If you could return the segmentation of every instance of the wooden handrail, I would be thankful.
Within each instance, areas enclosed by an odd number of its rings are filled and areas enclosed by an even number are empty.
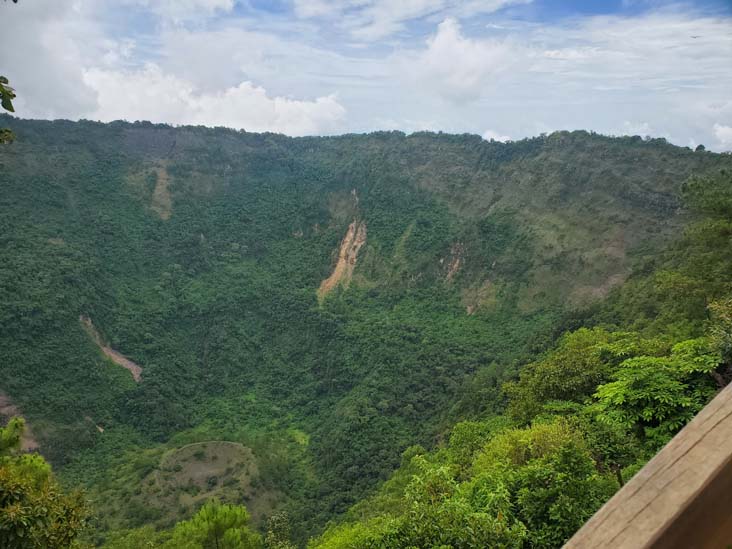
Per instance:
[[[597,512],[565,545],[565,549],[688,549],[725,548],[732,545],[732,385],[728,385],[650,461]]]

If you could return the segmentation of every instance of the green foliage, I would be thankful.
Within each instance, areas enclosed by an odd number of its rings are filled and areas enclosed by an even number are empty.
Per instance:
[[[295,545],[291,542],[292,536],[291,526],[289,516],[283,512],[273,514],[268,520],[266,535],[264,539],[264,547],[267,549],[295,549]]]
[[[15,136],[12,131],[6,128],[0,128],[0,144],[10,144],[15,140]]]
[[[73,546],[84,525],[87,514],[86,505],[79,493],[65,494],[52,475],[50,467],[42,457],[36,454],[16,454],[24,424],[20,419],[13,419],[6,428],[0,428],[0,546],[21,549],[63,549]]]
[[[525,529],[512,518],[510,494],[499,486],[493,489],[489,498],[482,500],[481,490],[469,485],[464,487],[456,483],[451,466],[428,463],[423,457],[416,457],[419,472],[405,490],[405,498],[408,510],[394,536],[398,541],[395,547],[406,547],[447,546],[459,548],[476,547],[519,547],[525,535]]]
[[[472,439],[480,436],[472,424],[462,426],[451,440],[447,454],[430,457],[415,456],[410,465],[414,471],[412,479],[404,489],[404,510],[395,515],[372,518],[365,522],[332,528],[309,546],[314,548],[421,547],[557,547],[615,490],[616,482],[598,472],[579,435],[562,421],[524,429],[510,429],[497,433],[483,432],[481,449],[475,453],[469,478],[461,481],[456,474],[457,468],[453,458],[463,458],[465,434],[472,431]]]
[[[527,422],[540,413],[545,405],[553,401],[569,401],[581,403],[593,393],[597,385],[605,381],[620,361],[627,357],[645,353],[657,354],[664,351],[664,342],[656,340],[646,340],[634,333],[615,332],[611,333],[601,328],[583,328],[562,336],[557,346],[544,358],[523,368],[518,382],[508,383],[503,387],[510,399],[508,410],[509,415],[522,422]]]
[[[721,362],[726,368],[726,378],[722,379],[724,384],[730,380],[730,368],[732,368],[732,298],[728,298],[710,303],[709,308],[712,318],[712,323],[710,336],[711,340],[711,345],[719,350],[721,354]]]
[[[3,76],[0,76],[0,106],[7,111],[14,112],[14,108],[12,102],[13,99],[15,99],[16,95],[13,88],[9,86],[9,82],[7,78]]]
[[[148,526],[139,529],[115,531],[107,536],[103,545],[103,549],[153,549],[158,548],[166,542],[170,537],[170,532],[159,532]]]
[[[627,285],[581,320],[586,324],[605,322],[605,326],[583,327],[564,334],[550,350],[521,369],[518,379],[503,385],[509,399],[507,417],[457,423],[446,447],[418,455],[402,467],[378,494],[353,509],[360,509],[372,502],[380,512],[369,514],[348,513],[345,523],[330,528],[308,547],[499,547],[560,547],[586,520],[730,379],[730,323],[729,286],[715,275],[732,266],[728,243],[719,237],[719,228],[728,222],[723,209],[711,208],[688,227],[683,237],[662,258],[656,269],[643,270]],[[725,186],[696,182],[696,203],[711,203],[706,189],[717,202],[732,194],[729,180]],[[631,330],[621,322],[629,313],[618,309],[629,305],[636,312],[650,305],[657,318],[634,317]],[[493,530],[485,537],[467,538],[480,530],[469,521],[481,512],[480,527]],[[670,298],[646,291],[655,286],[673,292]],[[496,537],[499,517],[503,521],[505,538]],[[392,493],[397,485],[403,490],[400,502]],[[510,421],[532,425],[524,428],[513,427]],[[381,504],[389,491],[390,506]],[[412,477],[407,485],[402,480],[406,474]],[[709,310],[710,320],[699,322]],[[619,327],[606,320],[621,320]]]
[[[488,436],[496,427],[485,421],[481,422],[473,421],[463,421],[455,425],[452,429],[449,440],[449,446],[451,459],[459,468],[460,473],[466,472],[470,467],[476,452],[482,448]]]
[[[262,545],[260,536],[248,529],[249,515],[243,506],[225,505],[212,502],[204,505],[195,516],[188,521],[181,522],[173,529],[170,541],[166,542],[162,547],[173,549],[259,549]]]
[[[150,527],[112,532],[104,541],[103,549],[263,549],[261,536],[251,530],[249,526],[249,515],[245,507],[237,505],[229,505],[211,501],[202,506],[190,520],[178,522],[171,530],[156,531]],[[266,545],[267,548],[287,549],[288,545]]]
[[[635,427],[642,429],[658,428],[669,433],[673,432],[690,419],[700,407],[684,389],[688,388],[678,379],[677,373],[668,359],[662,358],[639,357],[625,361],[614,375],[612,382],[598,387],[596,395],[599,401],[599,410],[605,413],[608,419],[628,428]]]
[[[9,83],[7,78],[3,76],[0,76],[0,106],[7,111],[14,112],[14,108],[12,104],[12,101],[16,96],[13,88],[8,85]],[[7,128],[0,128],[0,144],[8,144],[14,141],[15,137],[12,131]]]
[[[8,456],[19,448],[22,434],[23,434],[25,427],[25,422],[22,418],[14,417],[8,423],[5,427],[0,429],[0,457]]]
[[[273,528],[267,544],[301,543],[341,517],[349,523],[329,529],[346,538],[419,544],[445,531],[442,543],[555,543],[581,519],[562,509],[592,511],[607,479],[620,479],[657,449],[658,442],[729,377],[729,327],[706,333],[710,313],[724,319],[723,302],[730,294],[730,221],[724,208],[729,178],[688,185],[693,209],[682,210],[678,186],[692,174],[720,173],[732,160],[712,153],[698,154],[663,143],[566,131],[509,144],[488,143],[475,136],[391,132],[357,136],[308,138],[149,124],[23,121],[1,116],[20,139],[0,152],[0,341],[2,388],[25,413],[46,455],[68,485],[85,485],[96,508],[94,542],[101,542],[112,529],[145,541],[145,523],[164,530],[192,516],[206,491],[214,486],[247,501],[253,527],[265,533],[267,516],[283,510],[289,515],[290,535]],[[259,475],[251,490],[240,488],[231,474],[166,492],[162,457],[190,443],[230,440],[251,448]],[[474,467],[489,441],[512,427],[552,421],[559,415],[579,438],[515,465]],[[628,359],[663,362],[676,386],[666,388],[692,404],[672,409],[636,398],[632,408],[593,397],[599,388],[628,379],[621,391],[633,395],[637,384],[661,382],[626,369]],[[328,277],[347,227],[355,218],[369,227],[349,286],[336,289],[319,304],[316,288]],[[546,531],[547,517],[518,499],[518,488],[540,483],[544,469],[551,485],[543,496],[557,518],[557,529]],[[143,368],[141,383],[105,358],[79,319],[91,317],[102,341]],[[414,476],[451,486],[449,495],[432,502],[421,497]],[[673,344],[703,338],[725,355],[716,367],[702,347],[671,349]],[[587,501],[563,481],[569,468],[586,484]],[[485,475],[480,505],[469,488],[477,475]],[[572,502],[553,502],[560,489],[572,494]],[[639,436],[665,424],[662,438]],[[520,479],[515,472],[532,464],[537,468]],[[585,473],[589,458],[599,478]],[[432,518],[418,525],[416,511]],[[156,489],[153,506],[144,497]],[[641,419],[650,405],[652,420]]]
[[[729,183],[732,176],[729,171],[723,170],[710,177],[693,176],[683,184],[682,189],[683,196],[688,206],[707,215],[729,219],[732,215],[732,193],[730,193]]]
[[[607,421],[617,423],[626,429],[634,429],[641,436],[659,436],[662,441],[678,430],[693,417],[714,394],[714,385],[711,377],[697,375],[715,372],[721,360],[719,351],[712,350],[706,338],[680,342],[674,345],[670,357],[654,357],[642,356],[624,360],[612,375],[610,383],[598,386],[595,396],[598,400],[597,408]]]
[[[732,249],[728,244],[732,228],[732,220],[723,205],[732,201],[732,177],[728,170],[716,170],[702,177],[695,178],[691,187],[684,195],[694,217],[692,222],[685,227],[680,238],[654,260],[645,264],[642,269],[623,286],[622,290],[610,298],[611,303],[604,307],[601,320],[652,333],[665,333],[678,340],[700,336],[709,317],[708,306],[714,302],[728,298],[732,290],[728,269],[732,259]]]
[[[561,447],[557,452],[543,459],[532,462],[518,473],[517,513],[529,532],[528,542],[531,547],[559,547],[610,497],[617,488],[617,484],[612,480],[599,474],[596,470],[595,464],[585,449],[570,443]]]

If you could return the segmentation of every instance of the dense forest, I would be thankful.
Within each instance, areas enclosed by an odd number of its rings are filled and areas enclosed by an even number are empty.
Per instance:
[[[612,138],[585,132],[559,132],[511,143],[488,142],[477,136],[398,132],[302,138],[205,128],[118,122],[25,121],[2,115],[16,140],[0,149],[0,413],[10,422],[0,435],[0,544],[22,547],[266,547],[271,548],[558,547],[732,378],[732,156],[672,146],[662,139]]]

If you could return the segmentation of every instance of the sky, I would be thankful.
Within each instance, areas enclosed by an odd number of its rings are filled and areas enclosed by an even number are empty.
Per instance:
[[[649,0],[21,0],[17,4],[0,0],[0,71],[17,91],[16,114],[23,118],[149,121],[279,132],[295,136],[369,132],[379,130],[466,132],[503,142],[564,129],[584,129],[606,134],[663,137],[678,145],[732,151],[732,0],[681,2]]]

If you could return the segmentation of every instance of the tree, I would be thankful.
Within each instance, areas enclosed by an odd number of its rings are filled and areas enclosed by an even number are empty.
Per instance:
[[[504,384],[504,390],[510,398],[508,412],[511,417],[525,423],[541,413],[550,401],[565,401],[581,403],[591,396],[598,384],[605,381],[616,366],[627,357],[642,353],[657,353],[662,345],[659,341],[642,339],[638,334],[631,332],[619,332],[611,333],[601,328],[583,328],[565,334],[556,348],[546,355],[543,359],[528,365],[522,370],[519,381]]]
[[[12,102],[16,95],[13,88],[9,86],[9,82],[7,78],[3,76],[0,76],[0,105],[6,110],[10,112],[14,112],[14,108]]]
[[[499,476],[481,475],[475,483],[467,483],[461,486],[454,478],[454,469],[448,465],[431,463],[422,456],[416,456],[414,461],[420,471],[405,490],[405,502],[408,510],[395,536],[396,543],[383,543],[387,547],[447,547],[460,548],[481,547],[512,548],[521,547],[526,534],[526,528],[513,516],[509,490]]]
[[[617,424],[624,428],[634,430],[641,440],[649,439],[655,447],[659,447],[698,412],[713,395],[716,388],[711,380],[716,380],[715,373],[720,361],[718,353],[712,351],[706,337],[681,342],[674,345],[671,355],[666,357],[639,356],[625,360],[612,376],[612,381],[598,387],[595,396],[598,402],[595,409],[600,413],[599,420]]]
[[[295,547],[291,542],[291,527],[288,515],[284,511],[273,515],[268,519],[266,536],[264,541],[266,549],[295,549]]]
[[[710,328],[710,337],[712,345],[718,349],[721,356],[721,361],[725,369],[727,376],[724,378],[727,383],[732,375],[732,349],[732,298],[728,298],[723,299],[712,302],[708,307],[710,311],[712,319],[712,324]]]
[[[261,537],[248,528],[249,515],[245,507],[214,502],[209,502],[202,507],[194,517],[189,520],[177,524],[173,531],[172,539],[163,546],[167,549],[260,549],[262,545]]]
[[[617,487],[613,480],[598,473],[593,462],[586,449],[573,441],[569,441],[554,452],[543,458],[531,462],[517,472],[516,481],[518,488],[516,498],[518,516],[528,529],[528,540],[531,547],[560,547],[613,493]]]
[[[18,549],[59,549],[73,547],[80,532],[84,526],[87,514],[86,506],[80,493],[65,494],[52,475],[50,465],[38,454],[19,454],[19,444],[24,425],[22,418],[15,418],[4,428],[0,429],[0,547],[10,547]]]
[[[150,526],[147,526],[136,529],[113,532],[107,537],[103,546],[104,549],[152,549],[159,548],[163,542],[170,537],[170,532],[159,532]]]
[[[532,547],[559,547],[618,487],[612,478],[599,472],[579,431],[575,430],[568,421],[555,418],[551,423],[536,423],[527,429],[510,429],[493,437],[473,463],[477,493],[482,495],[482,499],[473,499],[483,507],[501,493],[501,486],[506,486],[510,494],[510,509],[514,519],[525,527],[528,545]]]
[[[0,76],[0,105],[7,111],[15,113],[12,101],[16,96],[14,89],[9,86],[9,80],[4,76]],[[14,139],[14,134],[9,128],[0,128],[0,144],[6,144],[11,143]]]
[[[728,171],[721,170],[717,173],[703,176],[693,176],[682,185],[682,196],[686,205],[696,212],[704,214],[710,217],[723,217],[728,219],[732,214],[732,188],[730,184],[732,176]]]
[[[13,453],[20,446],[20,442],[25,426],[24,419],[17,417],[10,420],[5,428],[0,429],[0,457],[7,456]]]

